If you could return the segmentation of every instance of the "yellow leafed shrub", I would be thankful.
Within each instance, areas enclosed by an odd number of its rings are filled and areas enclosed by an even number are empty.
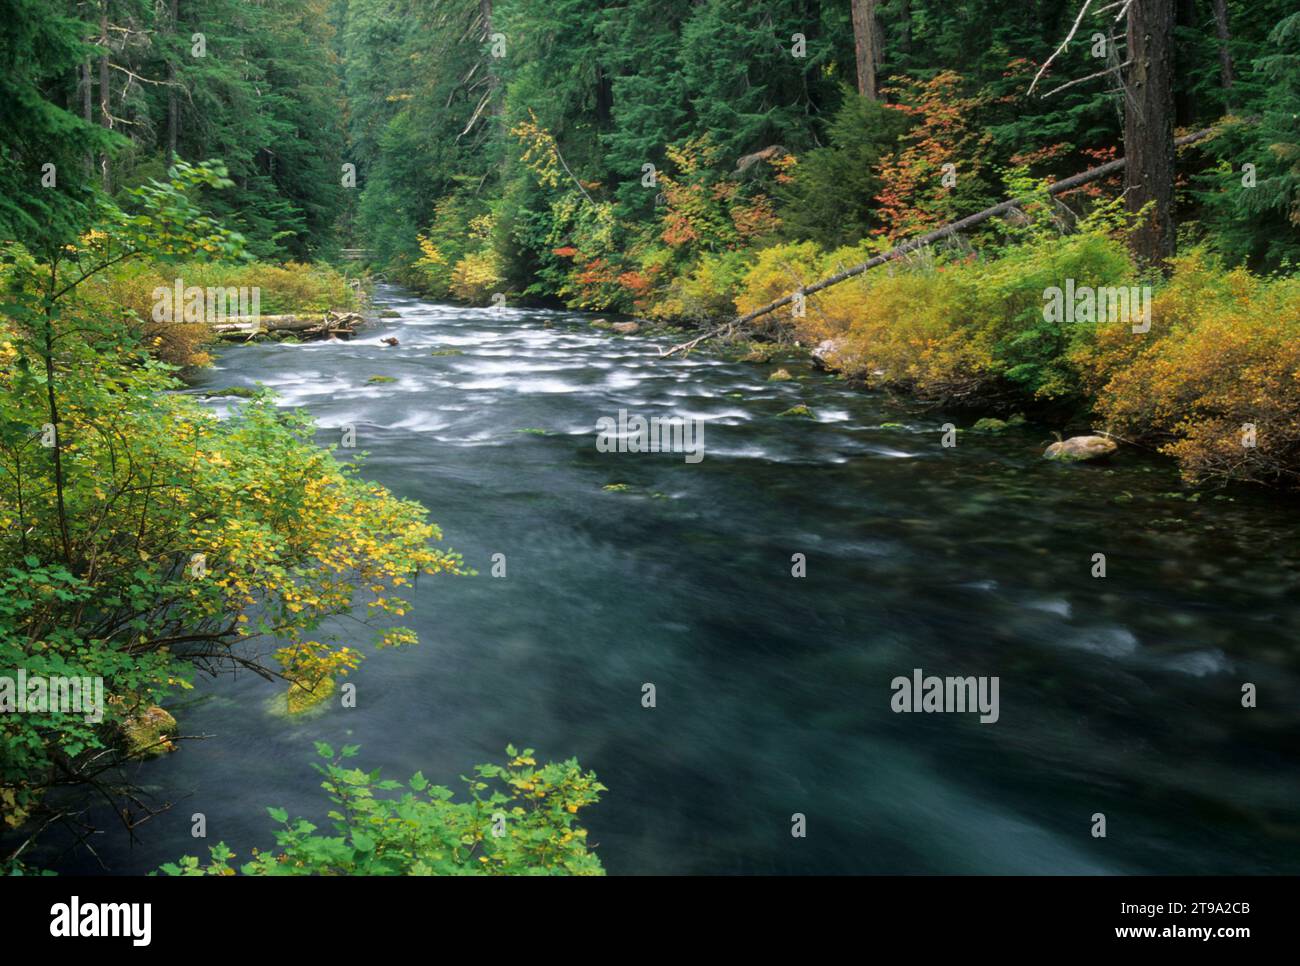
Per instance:
[[[457,261],[452,272],[451,289],[453,296],[467,302],[479,304],[485,303],[503,282],[496,256],[490,251],[468,253]]]
[[[173,290],[178,278],[184,288],[240,288],[257,291],[260,315],[270,315],[356,308],[357,297],[344,276],[331,266],[300,263],[192,263],[171,265],[133,260],[87,281],[80,290],[81,297],[101,312],[131,321],[131,327],[158,358],[180,366],[202,366],[210,360],[202,347],[212,339],[207,323],[155,320],[156,289]]]
[[[837,362],[851,374],[874,384],[901,386],[929,399],[971,402],[1017,394],[1047,398],[1067,397],[1079,393],[1078,378],[1067,355],[1071,345],[1089,335],[1089,325],[1048,321],[1044,315],[1044,290],[1072,279],[1078,285],[1130,285],[1135,271],[1121,243],[1103,234],[1084,234],[1062,238],[1042,239],[1010,249],[993,259],[970,255],[942,258],[922,251],[807,296],[801,317],[794,306],[788,312],[802,341],[813,344],[830,338],[838,343]],[[811,244],[781,246],[762,252],[736,305],[745,312],[794,291],[798,285],[831,275],[868,259],[879,247],[872,242],[820,256]]]
[[[666,293],[648,309],[647,314],[654,318],[705,320],[726,318],[733,314],[735,297],[746,273],[750,258],[745,252],[729,251],[721,253],[705,253],[693,266],[690,271],[673,279],[667,287]]]
[[[1203,252],[1195,251],[1176,260],[1173,277],[1154,297],[1151,332],[1139,336],[1121,324],[1098,326],[1095,342],[1078,347],[1074,358],[1097,401],[1096,409],[1116,432],[1159,444],[1161,451],[1176,458],[1188,479],[1215,477],[1293,485],[1300,480],[1300,279],[1262,279],[1241,268],[1226,272]]]

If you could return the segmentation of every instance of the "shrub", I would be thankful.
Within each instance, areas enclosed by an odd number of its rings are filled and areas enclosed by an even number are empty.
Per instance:
[[[82,296],[89,278],[128,259],[191,260],[202,252],[238,255],[238,239],[194,208],[185,191],[197,184],[228,186],[218,166],[176,164],[164,182],[131,190],[136,214],[101,200],[96,224],[77,243],[49,251],[45,263],[19,245],[4,246],[0,271],[6,297],[0,323],[0,644],[0,666],[103,678],[105,721],[38,711],[3,716],[0,746],[0,813],[9,827],[27,820],[51,785],[92,781],[101,792],[114,787],[101,775],[131,755],[112,740],[131,714],[184,686],[192,667],[249,666],[273,673],[258,647],[275,640],[281,675],[310,688],[355,666],[359,655],[349,642],[314,640],[326,620],[367,602],[368,616],[378,620],[405,615],[404,591],[416,573],[460,572],[460,559],[430,546],[441,535],[418,504],[396,498],[314,444],[311,422],[259,395],[225,421],[171,390],[179,386],[170,369],[143,351],[119,313],[105,314],[98,298]],[[375,634],[379,647],[411,643],[412,632],[393,627]]]
[[[341,760],[356,756],[357,746],[344,746],[336,756],[332,747],[318,742],[316,751],[327,763],[314,765],[330,800],[333,835],[316,835],[317,827],[301,817],[291,821],[284,810],[269,807],[268,814],[279,823],[274,850],[258,852],[238,870],[248,875],[603,875],[600,861],[587,845],[587,829],[575,825],[578,810],[599,800],[599,793],[606,790],[592,772],[583,772],[575,759],[538,766],[531,750],[508,747],[506,765],[476,765],[474,778],[466,778],[469,800],[456,802],[450,789],[431,784],[418,772],[406,784],[378,778],[378,773],[342,767]],[[211,848],[207,866],[191,855],[161,867],[163,875],[234,875],[233,855],[223,842]],[[383,797],[377,793],[401,791],[401,797]]]
[[[1300,482],[1300,279],[1262,279],[1241,268],[1226,271],[1201,249],[1174,260],[1174,274],[1153,300],[1151,332],[1139,336],[1120,324],[1099,327],[1094,342],[1078,345],[1072,357],[1097,399],[1097,409],[1115,432],[1157,444],[1161,451],[1176,458],[1187,479],[1217,478],[1290,485]]]
[[[1044,237],[1007,249],[1001,258],[983,260],[973,255],[943,256],[926,251],[808,296],[804,316],[795,323],[804,341],[841,340],[840,355],[855,375],[875,383],[905,387],[927,399],[975,402],[1015,394],[1051,399],[1076,396],[1081,389],[1068,350],[1078,340],[1088,338],[1089,326],[1044,320],[1044,290],[1072,278],[1078,286],[1132,284],[1133,267],[1121,243],[1100,232],[1063,237]],[[867,259],[875,246],[863,245],[821,256],[808,243],[763,251],[737,304],[745,312],[792,291],[795,280],[810,281]]]
[[[725,318],[733,314],[735,301],[753,260],[749,252],[729,251],[723,253],[703,255],[687,273],[672,280],[662,298],[653,304],[648,313],[654,318],[703,320]]]
[[[476,304],[484,304],[500,285],[502,280],[497,261],[493,253],[489,251],[469,253],[457,261],[452,272],[451,292],[457,299]]]
[[[758,252],[744,278],[743,286],[735,301],[736,312],[745,314],[769,302],[789,294],[804,285],[813,283],[821,278],[822,252],[813,242],[773,245]]]
[[[178,366],[202,366],[211,361],[203,347],[212,340],[207,323],[161,322],[153,320],[156,288],[172,289],[177,278],[186,286],[259,289],[259,311],[265,315],[320,312],[356,308],[357,295],[340,272],[325,264],[286,263],[194,262],[167,264],[155,261],[136,260],[117,265],[84,283],[78,297],[102,317],[116,318],[159,359]]]

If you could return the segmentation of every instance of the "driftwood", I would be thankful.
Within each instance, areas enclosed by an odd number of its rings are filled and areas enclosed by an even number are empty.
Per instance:
[[[1008,200],[909,240],[888,251],[813,284],[809,285],[716,327],[693,339],[661,351],[660,356],[665,357],[681,352],[688,352],[704,341],[734,330],[795,301],[798,296],[806,297],[930,244],[959,233],[992,218],[1010,214],[1033,199],[1021,198]],[[1046,190],[1048,195],[1058,195],[1122,171],[1126,162],[1126,158],[1119,158],[1049,185]],[[1206,128],[1176,139],[1175,144],[1180,147],[1205,139],[1215,132],[1216,128]]]
[[[256,318],[236,319],[230,322],[212,325],[212,330],[218,338],[230,341],[251,341],[258,338],[273,337],[284,332],[306,340],[319,340],[334,337],[348,340],[365,320],[357,313],[336,313],[328,310],[322,316],[288,315],[260,316]]]

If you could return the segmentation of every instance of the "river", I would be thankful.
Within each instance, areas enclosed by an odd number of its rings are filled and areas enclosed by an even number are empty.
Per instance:
[[[359,763],[403,780],[416,770],[453,788],[474,763],[501,759],[507,742],[536,748],[538,759],[577,757],[610,788],[583,816],[609,873],[1300,873],[1300,599],[1299,504],[1263,493],[1209,491],[1193,502],[1168,462],[1126,449],[1108,466],[1062,466],[1041,459],[1049,429],[1023,426],[999,435],[964,432],[946,449],[939,426],[960,418],[848,386],[792,357],[781,361],[797,378],[769,383],[774,367],[701,355],[661,361],[655,339],[610,335],[578,313],[509,309],[499,313],[429,303],[383,287],[376,304],[399,311],[350,343],[262,344],[225,348],[198,388],[264,384],[317,418],[324,443],[352,424],[367,476],[424,505],[479,577],[421,579],[413,599],[419,647],[373,653],[353,675],[358,705],[287,720],[274,709],[279,687],[251,675],[205,680],[176,710],[184,733],[214,736],[131,770],[135,781],[176,805],[144,826],[134,847],[110,826],[94,847],[113,872],[140,873],[222,839],[240,855],[271,844],[268,804],[320,821],[326,807],[311,766],[313,740],[361,744]],[[929,674],[998,677],[1000,716],[892,712],[891,681],[918,668]],[[705,419],[704,456],[597,452],[596,420],[619,412]],[[62,871],[98,871],[86,854],[63,862]],[[190,837],[193,813],[206,815],[207,842]],[[1242,684],[1258,687],[1258,708],[1242,708]],[[776,416],[804,402],[816,420]],[[1092,577],[1094,553],[1106,554],[1107,577]],[[792,577],[792,554],[805,555],[806,577]],[[656,707],[642,707],[643,684],[655,684]],[[791,836],[793,814],[805,816],[806,837]],[[1106,838],[1093,837],[1094,813],[1105,814]],[[505,555],[506,577],[490,576],[496,553]]]

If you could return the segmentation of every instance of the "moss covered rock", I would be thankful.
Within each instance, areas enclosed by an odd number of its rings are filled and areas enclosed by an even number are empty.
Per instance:
[[[778,414],[778,418],[783,417],[789,417],[815,419],[815,416],[811,409],[805,404],[799,404]]]
[[[122,724],[122,731],[128,750],[131,754],[146,757],[156,757],[175,750],[177,746],[169,739],[176,734],[177,722],[172,715],[157,705],[153,705],[125,718]]]
[[[1051,444],[1043,454],[1048,459],[1072,461],[1083,461],[1099,459],[1108,456],[1117,450],[1117,445],[1111,438],[1095,435],[1074,437]]]

